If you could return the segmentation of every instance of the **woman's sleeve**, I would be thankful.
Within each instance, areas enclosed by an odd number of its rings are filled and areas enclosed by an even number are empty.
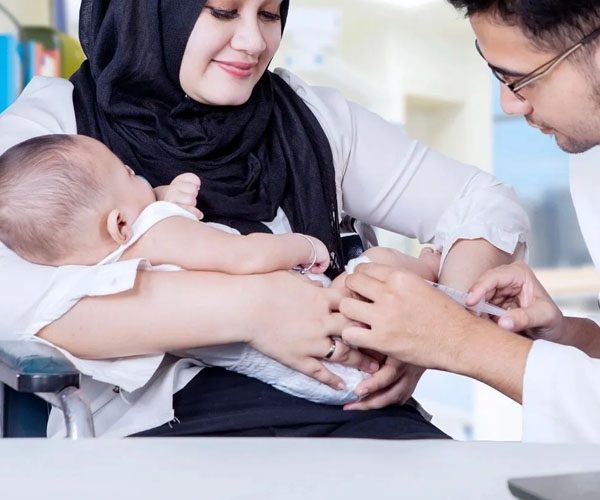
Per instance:
[[[407,137],[400,127],[393,125],[355,104],[349,103],[350,137],[346,147],[342,186],[344,211],[362,221],[417,239],[423,243],[432,243],[446,253],[457,240],[483,238],[501,250],[511,254],[515,251],[519,242],[525,242],[529,228],[528,217],[519,203],[513,189],[485,172],[450,159]]]
[[[525,374],[523,392],[523,440],[530,442],[600,442],[600,359],[592,358],[576,348],[539,340],[534,342],[528,357]]]

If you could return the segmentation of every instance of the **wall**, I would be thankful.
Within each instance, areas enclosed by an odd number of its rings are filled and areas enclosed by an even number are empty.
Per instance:
[[[50,0],[2,0],[0,3],[9,10],[18,19],[21,24],[30,25],[50,25],[51,19]],[[0,14],[0,31],[4,31],[7,25],[4,16]]]

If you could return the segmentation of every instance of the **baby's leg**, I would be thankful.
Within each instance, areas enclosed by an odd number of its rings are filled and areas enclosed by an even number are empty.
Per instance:
[[[408,256],[397,250],[391,248],[381,247],[374,247],[365,251],[363,255],[375,263],[383,264],[389,266],[403,269],[428,280],[437,282],[440,262],[440,254],[428,248],[424,249],[419,258]]]

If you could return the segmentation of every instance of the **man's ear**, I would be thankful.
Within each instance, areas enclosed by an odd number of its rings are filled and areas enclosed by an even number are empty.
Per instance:
[[[122,212],[118,209],[113,209],[109,214],[107,220],[107,231],[113,240],[120,245],[124,244],[131,238],[132,234],[131,226]]]

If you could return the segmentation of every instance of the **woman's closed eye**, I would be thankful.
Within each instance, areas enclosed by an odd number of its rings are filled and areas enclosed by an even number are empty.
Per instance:
[[[224,9],[220,9],[215,7],[205,6],[210,11],[212,15],[218,19],[225,20],[231,20],[239,18],[239,13],[237,9],[231,10]],[[281,16],[277,13],[266,11],[260,11],[258,14],[264,21],[269,22],[276,22],[281,20]]]
[[[210,11],[212,15],[218,19],[230,20],[235,19],[240,16],[237,9],[233,10],[220,9],[215,7],[205,6]]]

